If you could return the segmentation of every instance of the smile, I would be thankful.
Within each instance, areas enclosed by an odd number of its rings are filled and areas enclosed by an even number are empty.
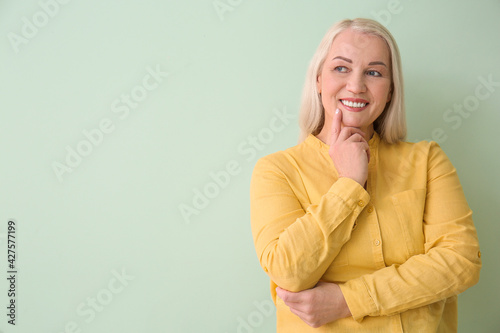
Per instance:
[[[353,108],[361,108],[365,107],[368,103],[352,102],[353,101],[340,100],[343,105]]]

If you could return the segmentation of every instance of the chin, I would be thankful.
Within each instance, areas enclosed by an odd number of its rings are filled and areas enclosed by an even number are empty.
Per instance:
[[[343,125],[349,127],[353,127],[360,128],[366,126],[366,124],[363,124],[365,123],[355,119],[349,119],[347,116],[346,118],[348,119],[343,119],[342,121]]]

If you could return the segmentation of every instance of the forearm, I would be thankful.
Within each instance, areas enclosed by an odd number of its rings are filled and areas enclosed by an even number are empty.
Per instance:
[[[413,255],[405,261],[346,282],[341,289],[355,319],[359,320],[365,316],[373,316],[388,315],[431,304],[458,294],[477,283],[481,266],[478,237],[472,219],[472,212],[469,208],[455,170],[446,156],[437,145],[431,143],[427,161],[427,178],[425,202],[421,223],[424,239],[422,253]],[[415,219],[402,215],[403,223],[419,223],[419,218]]]
[[[448,229],[448,233],[441,233],[440,237],[433,238],[427,243],[426,253],[410,257],[406,262],[400,265],[393,265],[349,281],[340,286],[348,305],[355,319],[360,320],[365,316],[375,316],[388,315],[431,304],[458,294],[477,283],[481,266],[477,235],[469,214],[458,220],[453,220],[446,224],[441,224],[439,228]],[[435,229],[427,232],[434,233]]]
[[[342,198],[329,191],[319,204],[307,209],[307,213],[299,218],[282,232],[276,239],[268,243],[262,254],[261,264],[268,273],[273,281],[281,287],[291,291],[298,291],[310,288],[316,284],[338,254],[342,246],[350,239],[354,223],[362,208],[352,197],[357,197],[357,193],[343,193],[346,197]],[[340,183],[333,186],[333,190],[339,190],[335,187],[345,187]],[[353,192],[359,191],[354,188]]]
[[[369,195],[361,186],[351,179],[339,179],[321,199],[318,204],[309,206],[305,211],[301,208],[296,198],[292,198],[284,183],[282,189],[278,183],[270,189],[260,188],[252,192],[252,228],[256,249],[262,267],[274,282],[286,290],[295,291],[305,290],[314,286],[325,272],[337,255],[342,247],[350,238],[355,220],[369,200]]]

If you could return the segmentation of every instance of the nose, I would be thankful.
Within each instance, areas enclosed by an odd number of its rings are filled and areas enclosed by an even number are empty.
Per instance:
[[[362,93],[366,91],[366,89],[365,76],[361,73],[352,73],[349,77],[347,81],[346,87],[349,92],[356,94]]]

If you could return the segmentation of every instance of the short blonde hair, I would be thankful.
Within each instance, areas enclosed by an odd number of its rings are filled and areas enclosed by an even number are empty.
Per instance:
[[[374,130],[380,135],[381,139],[389,143],[396,143],[405,140],[407,133],[404,101],[403,80],[400,55],[398,47],[391,33],[382,25],[376,21],[370,19],[358,18],[351,20],[343,20],[333,25],[324,36],[313,57],[308,68],[304,85],[299,119],[300,133],[299,142],[302,142],[310,134],[317,135],[321,130],[324,124],[325,118],[325,111],[321,101],[321,97],[317,89],[317,79],[322,70],[325,59],[336,36],[344,30],[349,29],[358,32],[377,36],[385,40],[390,50],[392,74],[392,95],[383,112],[374,123]]]

